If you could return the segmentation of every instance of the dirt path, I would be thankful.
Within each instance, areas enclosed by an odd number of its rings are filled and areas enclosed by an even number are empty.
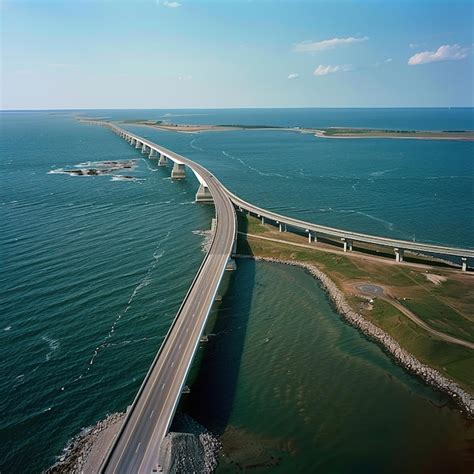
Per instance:
[[[304,248],[315,250],[322,252],[347,256],[353,257],[385,264],[392,265],[414,267],[426,269],[431,269],[435,268],[427,264],[407,262],[398,262],[394,259],[392,260],[386,257],[380,257],[369,255],[363,253],[351,252],[349,253],[342,250],[332,249],[325,248],[316,244],[308,245],[310,244],[302,244],[290,241],[261,236],[254,234],[250,234],[242,232],[237,233],[250,238],[258,239]],[[457,271],[454,267],[452,270]]]
[[[438,338],[448,342],[466,347],[474,351],[474,344],[464,340],[443,333],[432,328],[415,314],[385,292],[385,290],[383,286],[371,284],[359,284],[354,285],[355,289],[367,295],[380,298],[388,302],[406,316],[417,325]]]

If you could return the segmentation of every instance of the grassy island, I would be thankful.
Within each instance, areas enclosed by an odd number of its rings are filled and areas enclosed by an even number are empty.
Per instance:
[[[402,130],[389,130],[377,129],[355,128],[329,127],[315,131],[316,136],[330,138],[386,138],[438,140],[457,140],[474,141],[474,131],[457,130],[437,131]]]

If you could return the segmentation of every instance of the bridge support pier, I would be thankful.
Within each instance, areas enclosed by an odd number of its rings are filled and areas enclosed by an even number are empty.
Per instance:
[[[466,257],[462,257],[461,259],[462,263],[462,271],[466,272],[467,270],[467,259]]]
[[[140,143],[137,139],[136,141],[135,148],[138,149],[140,149],[142,146],[141,141]]]
[[[146,154],[148,149],[147,145],[143,144],[142,147],[141,153],[144,154]]]
[[[155,158],[157,156],[157,152],[154,149],[150,148],[149,158]]]
[[[131,138],[130,143],[133,147],[136,143],[136,139],[135,138]]]
[[[314,242],[317,243],[318,241],[318,237],[316,233],[311,231],[307,229],[306,232],[308,232],[308,242],[310,243]]]
[[[265,225],[265,217],[263,216],[261,216],[261,224],[264,225]]]
[[[394,248],[395,255],[396,261],[397,262],[403,262],[404,258],[404,250],[399,248]]]
[[[213,202],[213,198],[211,193],[210,192],[208,187],[203,185],[204,184],[200,184],[199,188],[196,194],[195,201],[198,202]]]
[[[282,231],[283,228],[281,223],[279,222],[277,222],[279,226],[279,232],[283,232]]]
[[[226,266],[225,271],[235,271],[237,268],[235,260],[231,258],[229,258],[227,263]]]
[[[353,247],[353,243],[352,240],[348,239],[342,239],[343,241],[343,248],[344,252],[351,251],[352,251]]]
[[[172,169],[171,178],[174,179],[183,179],[186,177],[185,170],[185,166],[183,163],[179,163],[175,162]]]
[[[161,154],[160,153],[159,163],[158,161],[158,166],[166,166],[168,164],[168,160],[167,157]]]

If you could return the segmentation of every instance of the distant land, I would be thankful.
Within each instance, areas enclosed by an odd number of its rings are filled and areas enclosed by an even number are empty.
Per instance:
[[[433,131],[376,129],[366,128],[352,128],[340,127],[316,128],[284,127],[264,124],[260,125],[226,124],[207,125],[185,124],[176,124],[164,121],[143,119],[121,121],[122,123],[131,124],[144,125],[169,131],[174,131],[184,133],[193,133],[223,131],[238,130],[279,130],[296,131],[302,133],[314,133],[315,137],[326,138],[380,138],[403,139],[441,140],[474,141],[474,130],[455,130]]]

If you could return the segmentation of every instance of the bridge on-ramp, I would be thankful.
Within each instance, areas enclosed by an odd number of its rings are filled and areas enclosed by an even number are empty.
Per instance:
[[[353,241],[393,248],[397,261],[403,261],[403,251],[409,251],[460,258],[462,270],[467,271],[468,258],[474,258],[474,250],[411,242],[349,231],[323,226],[278,214],[251,204],[231,192],[205,168],[189,159],[136,134],[123,129],[112,123],[94,120],[81,121],[107,127],[152,159],[158,159],[158,166],[166,166],[170,160],[174,165],[170,176],[174,179],[183,179],[186,175],[186,166],[195,174],[199,182],[199,189],[196,195],[196,202],[214,202],[216,222],[210,247],[145,378],[101,467],[103,473],[149,473],[160,471],[160,445],[167,433],[178,404],[190,367],[225,269],[234,267],[231,258],[235,250],[237,230],[236,208],[278,225],[280,231],[286,231],[288,227],[308,234],[309,242],[317,242],[320,236],[341,240],[345,251],[352,251]]]

